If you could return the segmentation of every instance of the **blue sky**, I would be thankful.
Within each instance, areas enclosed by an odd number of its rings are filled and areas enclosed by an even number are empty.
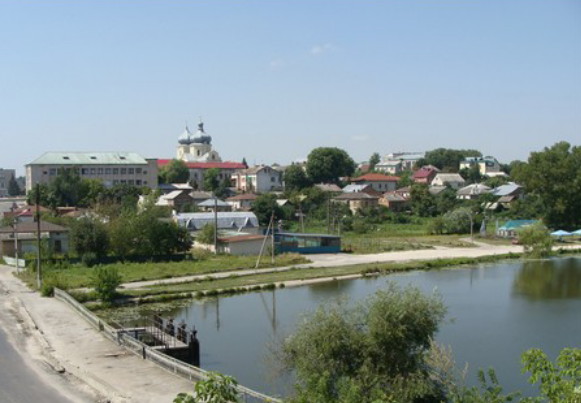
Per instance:
[[[135,151],[146,157],[173,158],[178,137],[187,122],[194,129],[200,116],[223,159],[253,163],[286,163],[306,156],[316,146],[334,146],[346,149],[355,160],[366,160],[372,152],[423,151],[439,147],[474,148],[508,162],[563,140],[579,146],[581,138],[581,1],[488,0],[482,1],[373,1],[369,0],[205,1],[48,1],[4,0],[0,2],[0,133],[2,140],[0,167],[19,169],[46,151]]]

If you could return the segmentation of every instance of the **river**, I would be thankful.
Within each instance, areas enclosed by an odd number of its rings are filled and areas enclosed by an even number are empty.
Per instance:
[[[534,392],[521,370],[520,357],[523,351],[533,347],[543,348],[553,359],[563,347],[581,347],[581,257],[571,257],[537,261],[514,261],[445,270],[421,271],[370,278],[341,281],[192,302],[190,306],[163,315],[174,315],[177,322],[184,320],[198,329],[202,353],[201,366],[206,369],[219,371],[233,376],[243,385],[272,395],[283,395],[290,391],[290,377],[276,378],[270,347],[292,331],[303,313],[315,310],[320,303],[346,295],[353,301],[363,299],[390,281],[403,285],[411,284],[428,293],[438,290],[448,308],[448,314],[436,337],[439,342],[451,346],[458,367],[469,365],[467,384],[476,384],[476,373],[479,368],[493,367],[506,391],[522,390],[526,395]]]

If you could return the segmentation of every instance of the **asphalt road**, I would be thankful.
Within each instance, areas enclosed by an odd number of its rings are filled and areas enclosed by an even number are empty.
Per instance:
[[[0,327],[0,402],[5,403],[47,402],[52,403],[56,403],[73,402],[50,385],[25,363],[23,359],[8,341],[4,330]]]

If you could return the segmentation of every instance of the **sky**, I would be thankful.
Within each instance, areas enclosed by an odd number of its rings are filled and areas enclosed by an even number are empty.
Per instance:
[[[175,158],[177,139],[187,124],[194,131],[200,118],[223,160],[286,164],[306,157],[314,147],[340,147],[358,161],[365,161],[373,152],[424,151],[440,147],[477,149],[502,161],[525,160],[529,154],[562,140],[578,146],[581,142],[581,0],[472,0],[468,1],[288,0],[248,1],[140,0],[56,1],[1,0],[0,11],[0,168],[14,168],[23,175],[24,166],[47,151],[133,151],[147,158]]]

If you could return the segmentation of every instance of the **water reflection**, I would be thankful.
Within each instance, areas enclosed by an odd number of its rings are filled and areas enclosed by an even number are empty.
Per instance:
[[[565,259],[555,259],[539,261],[529,261],[524,263],[515,278],[513,285],[513,294],[522,295],[528,298],[537,300],[544,299],[573,299],[581,297],[581,266],[576,258],[567,258]]]

